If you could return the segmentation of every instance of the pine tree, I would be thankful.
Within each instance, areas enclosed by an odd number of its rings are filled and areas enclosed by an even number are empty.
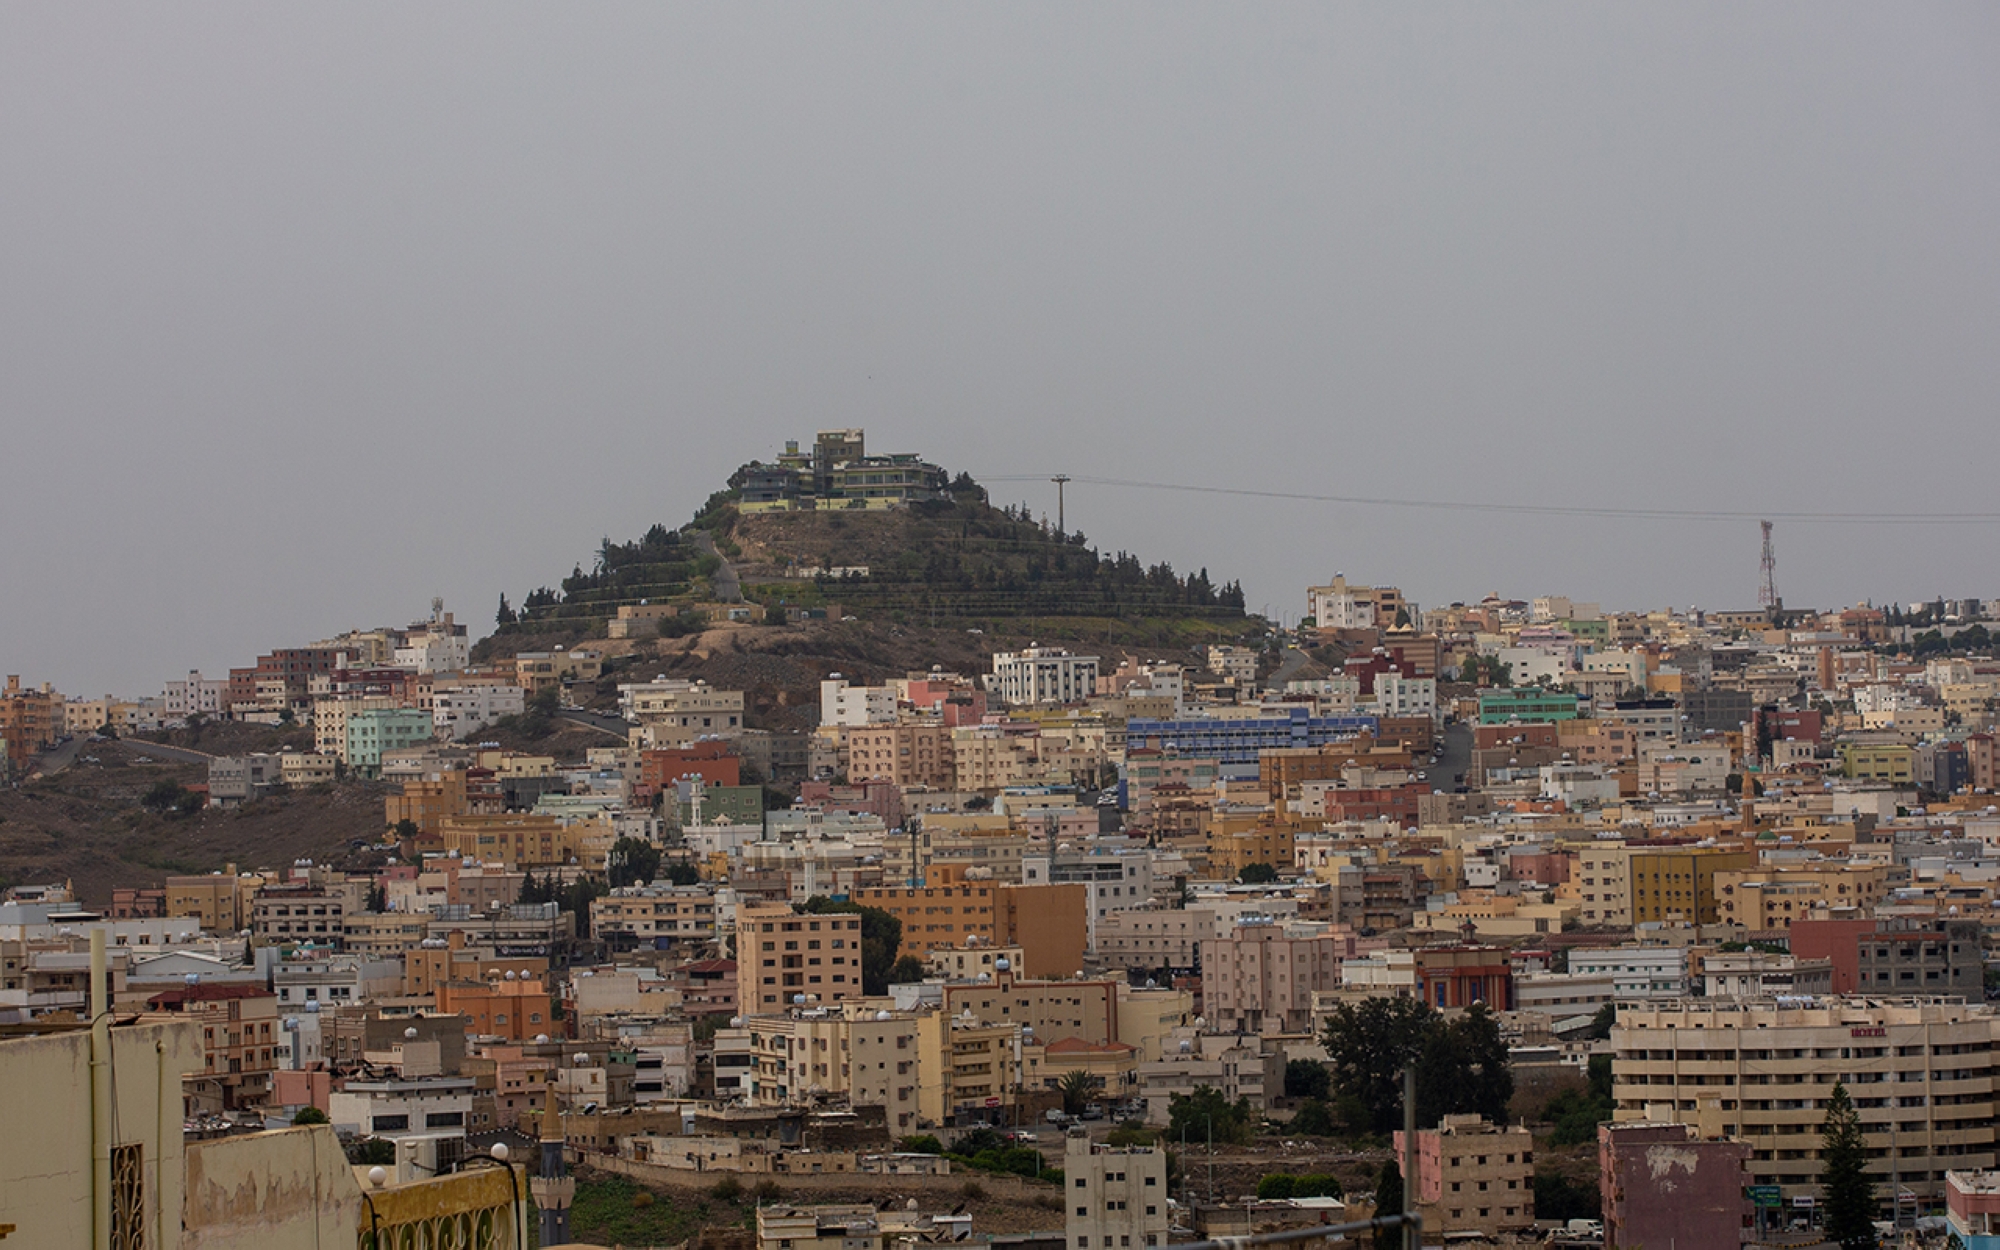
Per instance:
[[[1375,1214],[1377,1218],[1401,1212],[1403,1205],[1403,1183],[1398,1161],[1391,1159],[1383,1164],[1375,1193]],[[1405,1243],[1401,1228],[1377,1228],[1374,1233],[1373,1250],[1398,1250]]]
[[[1858,1114],[1843,1084],[1835,1084],[1822,1130],[1820,1187],[1825,1214],[1824,1236],[1845,1250],[1870,1250],[1878,1244],[1873,1225],[1876,1207],[1874,1183],[1866,1173],[1866,1147]]]

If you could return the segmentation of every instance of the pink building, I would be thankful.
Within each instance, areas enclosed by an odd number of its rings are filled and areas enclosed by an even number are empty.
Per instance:
[[[1600,1184],[1606,1249],[1681,1245],[1709,1247],[1739,1245],[1752,1227],[1752,1213],[1744,1188],[1753,1147],[1739,1138],[1700,1139],[1692,1126],[1669,1123],[1634,1122],[1599,1126]]]
[[[1285,927],[1269,922],[1241,924],[1230,937],[1202,941],[1202,1007],[1213,1031],[1244,1033],[1296,1033],[1310,1031],[1313,992],[1339,989],[1341,960],[1357,956],[1357,936],[1345,930],[1310,936],[1288,936]]]
[[[2000,1247],[2000,1172],[1981,1170],[1947,1171],[1946,1178],[1947,1220],[1950,1229],[1967,1250],[1995,1250]]]

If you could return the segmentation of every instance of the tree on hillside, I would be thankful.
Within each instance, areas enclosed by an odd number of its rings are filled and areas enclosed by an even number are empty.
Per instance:
[[[1246,884],[1261,884],[1273,882],[1278,879],[1278,873],[1272,865],[1263,863],[1253,863],[1245,866],[1238,875],[1239,882]]]
[[[504,626],[515,623],[517,616],[514,610],[510,605],[506,596],[503,591],[499,597],[499,603],[495,619],[497,626]]]
[[[1393,1158],[1383,1164],[1374,1195],[1376,1217],[1400,1213],[1404,1199],[1404,1189],[1399,1163]],[[1377,1228],[1373,1240],[1374,1250],[1399,1250],[1405,1240],[1402,1230],[1397,1228]]]
[[[1505,1123],[1514,1085],[1496,1016],[1480,1002],[1450,1021],[1425,1004],[1413,999],[1367,999],[1358,1004],[1339,1004],[1327,1022],[1323,1043],[1328,1052],[1332,1092],[1356,1129],[1385,1135],[1400,1127],[1402,1116],[1402,1070],[1413,1063],[1418,1069],[1418,1122],[1423,1127],[1435,1126],[1445,1114],[1477,1113],[1495,1124]]]
[[[661,851],[649,841],[631,837],[621,837],[612,846],[606,857],[606,873],[612,888],[621,888],[654,881],[659,874]]]
[[[1821,1172],[1822,1207],[1825,1212],[1824,1236],[1845,1250],[1871,1250],[1877,1243],[1873,1225],[1876,1204],[1873,1180],[1866,1173],[1866,1147],[1858,1114],[1843,1084],[1835,1084],[1822,1129]]]
[[[1246,1097],[1230,1103],[1222,1092],[1206,1085],[1197,1085],[1188,1095],[1170,1095],[1168,1136],[1170,1140],[1207,1141],[1212,1131],[1213,1141],[1233,1144],[1248,1144],[1256,1129],[1256,1118]]]
[[[1284,1080],[1284,1092],[1287,1097],[1314,1099],[1325,1099],[1330,1091],[1330,1078],[1325,1065],[1317,1061],[1306,1059],[1295,1059],[1287,1062]]]

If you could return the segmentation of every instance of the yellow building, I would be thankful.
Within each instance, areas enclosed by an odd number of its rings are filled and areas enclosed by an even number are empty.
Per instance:
[[[1286,871],[1294,864],[1295,836],[1293,829],[1279,824],[1268,810],[1244,812],[1217,811],[1209,816],[1206,834],[1210,874],[1217,878],[1234,878],[1252,864],[1266,865]]]
[[[1629,856],[1632,924],[1682,919],[1695,924],[1718,924],[1720,916],[1715,879],[1717,872],[1752,868],[1758,863],[1755,851],[1691,846],[1656,848],[1631,848]]]
[[[1914,752],[1910,746],[1901,744],[1869,744],[1849,743],[1840,747],[1844,774],[1850,779],[1879,782],[1891,785],[1912,785],[1915,777]]]
[[[490,815],[463,815],[442,817],[438,825],[445,852],[457,852],[461,858],[499,865],[511,870],[527,867],[547,867],[568,864],[572,858],[581,859],[580,826],[564,826],[556,817],[517,813]]]
[[[228,873],[168,877],[166,883],[166,915],[171,918],[197,918],[203,931],[220,934],[233,934],[248,926],[251,897],[269,881],[263,874],[237,874],[232,866]]]
[[[1872,909],[1889,891],[1889,870],[1885,864],[1836,864],[1778,869],[1756,868],[1716,873],[1715,882],[1721,921],[1759,931],[1788,928],[1792,920],[1807,917],[1815,907]]]

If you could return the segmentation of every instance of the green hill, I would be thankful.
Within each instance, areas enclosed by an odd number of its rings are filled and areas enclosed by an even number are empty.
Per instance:
[[[848,509],[743,513],[732,490],[713,495],[688,527],[676,532],[657,524],[636,542],[603,541],[588,571],[580,564],[554,588],[544,586],[528,594],[517,613],[503,604],[500,632],[534,635],[574,631],[615,616],[621,604],[711,601],[725,558],[745,597],[774,611],[838,604],[847,614],[946,624],[1072,617],[1236,623],[1245,621],[1243,592],[1237,583],[1216,584],[1205,569],[1183,574],[1164,562],[1146,566],[1135,553],[1099,553],[1081,533],[1058,535],[1017,509],[991,507],[984,490],[962,473],[946,498],[889,510]]]

